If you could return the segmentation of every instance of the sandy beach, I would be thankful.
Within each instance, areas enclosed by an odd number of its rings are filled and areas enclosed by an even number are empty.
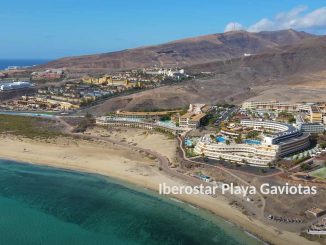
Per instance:
[[[6,135],[0,137],[0,154],[1,158],[21,161],[36,164],[100,174],[116,178],[143,187],[158,191],[159,184],[164,182],[170,185],[185,185],[182,181],[168,175],[158,169],[157,164],[157,160],[145,153],[137,152],[132,150],[127,147],[98,140],[91,141],[87,140],[65,137],[49,140],[36,140],[24,139],[19,137]],[[269,243],[282,245],[295,244],[319,244],[307,240],[294,233],[278,230],[274,227],[266,225],[259,221],[250,219],[239,210],[233,208],[222,198],[213,198],[209,196],[199,195],[178,195],[177,198],[207,210],[242,227],[246,230],[258,236]],[[145,149],[150,149],[166,156],[173,162],[176,148],[176,140],[168,138],[162,134],[154,133],[147,134],[140,130],[135,133],[131,134],[126,131],[122,132],[118,132],[116,136],[113,135],[109,136],[123,139]]]

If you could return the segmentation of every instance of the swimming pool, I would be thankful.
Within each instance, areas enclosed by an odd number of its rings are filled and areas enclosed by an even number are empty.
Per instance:
[[[248,139],[244,141],[246,144],[256,145],[260,145],[261,143],[262,142],[258,140],[254,140]]]
[[[57,116],[52,114],[38,113],[26,112],[22,112],[6,111],[0,111],[0,115],[5,115],[22,116],[36,117],[49,118],[56,118]]]
[[[185,141],[185,145],[189,147],[190,147],[194,144],[193,143],[190,139],[186,139]]]
[[[161,126],[173,129],[176,129],[177,127],[172,121],[168,121],[168,120],[166,121],[157,121],[156,123]]]
[[[218,136],[217,138],[216,136],[216,140],[215,138],[216,142],[221,143],[225,143],[226,141],[224,137],[220,136]]]

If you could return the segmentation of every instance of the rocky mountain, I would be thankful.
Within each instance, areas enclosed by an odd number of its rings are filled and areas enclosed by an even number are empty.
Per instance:
[[[239,103],[248,98],[260,100],[274,100],[298,102],[299,101],[326,101],[326,36],[305,38],[295,44],[282,46],[275,50],[270,50],[249,56],[209,62],[186,66],[186,71],[191,72],[195,75],[195,79],[177,84],[135,94],[112,99],[99,106],[92,108],[92,112],[100,114],[104,112],[120,109],[133,110],[159,108],[173,108],[185,106],[190,103],[209,103],[224,102]]]
[[[308,38],[294,44],[280,47],[279,50],[267,51],[245,57],[235,58],[225,61],[216,61],[193,65],[188,67],[191,71],[199,73],[204,71],[218,74],[219,73],[249,73],[266,78],[271,77],[275,79],[296,74],[297,75],[301,73],[320,71],[326,69],[326,36],[321,36],[319,37]]]
[[[105,71],[148,67],[154,65],[165,66],[183,66],[204,63],[212,61],[225,60],[242,57],[246,54],[257,54],[263,52],[273,52],[282,50],[283,46],[295,44],[303,40],[312,38],[313,35],[303,32],[298,32],[291,29],[288,30],[252,33],[244,31],[236,31],[184,39],[159,45],[131,49],[115,52],[83,56],[62,58],[51,62],[40,67],[62,68],[66,67],[72,70],[97,71],[106,70]]]

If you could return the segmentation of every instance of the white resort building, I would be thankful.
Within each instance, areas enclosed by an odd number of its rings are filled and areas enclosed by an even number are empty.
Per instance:
[[[270,110],[283,111],[291,111],[293,112],[298,110],[298,108],[299,104],[292,104],[284,102],[274,101],[247,101],[242,104],[242,108],[245,109],[253,110],[258,109]]]
[[[224,159],[232,162],[236,162],[242,164],[247,164],[261,166],[268,166],[268,164],[276,160],[277,151],[277,147],[273,145],[251,145],[243,143],[244,144],[235,144],[233,143],[229,145],[222,143],[218,143],[211,139],[209,135],[204,135],[200,140],[195,147],[194,152],[198,154],[203,154],[209,158],[218,159]]]
[[[140,128],[149,129],[158,129],[175,134],[182,133],[186,131],[187,131],[187,129],[179,127],[178,127],[174,124],[170,122],[158,121],[147,121],[140,118],[119,117],[113,116],[104,116],[96,118],[96,124],[101,126],[122,127]]]
[[[256,166],[265,167],[282,157],[298,151],[303,150],[310,146],[310,134],[301,132],[302,131],[289,124],[285,124],[277,122],[267,121],[254,121],[244,120],[240,122],[242,126],[255,129],[264,132],[269,131],[268,135],[263,135],[263,141],[244,141],[244,143],[238,144],[234,143],[226,144],[221,142],[217,142],[208,135],[203,136],[197,144],[194,150],[196,154],[203,154],[209,158],[218,159],[223,159],[242,164],[247,164]]]

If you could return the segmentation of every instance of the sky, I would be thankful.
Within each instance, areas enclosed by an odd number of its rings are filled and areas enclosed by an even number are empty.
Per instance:
[[[255,32],[265,30],[294,29],[319,34],[326,34],[326,0],[306,0],[206,0],[27,0],[0,0],[0,59],[53,59],[63,57],[108,52],[148,45],[158,44],[178,39],[239,29]]]

